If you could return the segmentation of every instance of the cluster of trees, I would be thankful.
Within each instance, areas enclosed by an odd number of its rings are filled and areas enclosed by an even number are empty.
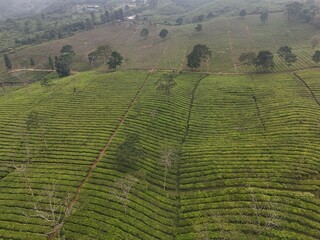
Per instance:
[[[264,73],[269,72],[273,70],[275,66],[274,57],[273,53],[270,51],[260,51],[258,54],[254,52],[250,52],[242,53],[239,58],[239,61],[245,65],[254,66],[257,68],[258,72],[260,72]],[[298,59],[296,54],[293,52],[291,47],[287,46],[283,46],[278,49],[277,54],[288,66],[290,66],[295,63]],[[312,58],[315,63],[319,63],[320,61],[320,52],[318,49],[314,54]]]
[[[269,14],[268,10],[265,10],[260,13],[260,18],[261,22],[265,24],[268,20],[269,18]],[[244,9],[240,11],[239,15],[242,19],[243,18],[248,14],[247,10]]]
[[[107,43],[108,44],[100,45],[94,51],[89,53],[88,55],[88,59],[90,64],[92,68],[94,68],[96,63],[101,59],[104,61],[102,62],[110,68],[108,69],[116,70],[117,67],[122,65],[123,60],[123,56],[118,52],[117,51],[113,51],[111,45]]]
[[[163,39],[166,38],[169,33],[170,32],[166,29],[162,29],[159,34],[159,37]],[[149,34],[149,30],[147,28],[143,28],[141,32],[140,31],[140,36],[144,38],[147,38]]]

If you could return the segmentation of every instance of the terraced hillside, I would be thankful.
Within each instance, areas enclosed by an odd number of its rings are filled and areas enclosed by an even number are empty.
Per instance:
[[[291,74],[243,75],[219,75],[183,74],[176,77],[176,83],[169,101],[156,90],[155,82],[164,73],[158,72],[120,72],[108,74],[89,72],[54,81],[49,91],[38,83],[30,85],[28,94],[22,89],[0,97],[0,146],[1,172],[0,187],[0,239],[46,239],[48,234],[52,240],[60,227],[60,235],[68,239],[305,239],[319,239],[320,235],[320,182],[318,152],[320,107],[318,97],[320,86],[316,80],[320,73],[315,70]],[[131,135],[139,136],[138,147],[143,153],[130,162],[117,160],[118,148]],[[69,195],[66,207],[68,214],[57,222],[45,220],[46,213],[51,213],[53,203]],[[27,131],[25,122],[31,111],[35,111],[41,116],[39,128]],[[166,174],[163,156],[169,151],[173,155]]]

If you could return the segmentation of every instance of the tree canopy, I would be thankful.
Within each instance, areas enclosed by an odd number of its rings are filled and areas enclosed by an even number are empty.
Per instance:
[[[166,38],[169,32],[167,29],[162,29],[159,34],[159,35],[162,39]]]
[[[114,70],[118,67],[116,66],[121,66],[122,64],[123,58],[119,52],[115,51],[111,53],[111,56],[110,56],[108,61],[107,64],[109,67],[109,69],[114,69]]]
[[[277,52],[278,56],[284,60],[289,66],[293,64],[293,63],[297,61],[297,56],[292,52],[292,48],[288,46],[283,46],[279,48]]]
[[[200,67],[203,60],[207,60],[212,54],[208,47],[205,45],[199,44],[195,46],[194,45],[193,51],[187,56],[187,60],[188,60],[187,66],[192,69],[195,69]]]
[[[255,59],[255,64],[258,69],[263,72],[267,72],[272,71],[275,65],[274,60],[274,55],[269,51],[260,51],[257,56],[256,61]]]

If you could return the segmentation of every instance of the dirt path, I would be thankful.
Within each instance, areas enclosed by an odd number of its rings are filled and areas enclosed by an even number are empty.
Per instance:
[[[319,106],[320,106],[320,102],[319,101],[308,84],[306,83],[304,79],[302,79],[299,75],[294,72],[293,73],[294,77],[302,83],[304,84],[302,85],[306,85],[305,86],[309,91],[312,97]]]
[[[180,213],[181,209],[180,190],[180,162],[181,156],[177,158],[176,163],[176,190],[175,188],[176,194],[176,213],[175,226],[176,230],[175,232],[177,233],[180,226]],[[195,96],[197,90],[202,80],[209,76],[209,74],[206,74],[200,78],[196,83],[192,91],[191,99],[190,101],[189,110],[187,118],[185,132],[181,141],[181,148],[185,143],[189,134],[190,126],[190,122],[191,118],[192,110],[194,106]],[[177,236],[174,236],[174,239],[177,239]]]
[[[231,52],[231,56],[234,67],[235,73],[238,73],[238,68],[236,60],[238,58],[235,56],[235,52],[231,39],[231,31],[229,29],[229,25],[230,25],[229,21],[226,21],[227,27],[225,28],[229,30],[227,32],[228,36],[228,40],[229,48]]]
[[[134,104],[141,92],[145,87],[149,78],[150,74],[148,74],[142,85],[130,103],[130,104],[124,115],[121,117],[121,121],[120,122],[111,135],[103,149],[101,150],[99,154],[90,167],[85,177],[81,182],[79,186],[78,186],[75,194],[68,205],[68,212],[72,212],[72,210],[74,207],[80,196],[81,191],[83,187],[88,181],[91,177],[94,170],[102,159],[108,150],[113,140],[116,136],[118,132],[121,127],[125,122],[126,119]],[[58,232],[53,229],[53,233],[47,237],[49,240],[53,240],[56,236]]]

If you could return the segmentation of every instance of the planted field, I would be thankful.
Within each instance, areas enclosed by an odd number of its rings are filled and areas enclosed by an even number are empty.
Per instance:
[[[51,89],[44,89],[39,83],[31,84],[27,95],[25,88],[0,97],[0,164],[0,239],[45,239],[54,227],[38,214],[34,206],[40,206],[49,212],[50,206],[47,189],[54,189],[54,199],[62,199],[69,193],[72,200],[68,205],[73,211],[63,221],[62,233],[66,239],[274,239],[319,239],[320,231],[319,191],[320,187],[318,154],[320,106],[317,102],[320,86],[316,79],[319,73],[315,71],[307,71],[294,74],[242,75],[218,75],[184,74],[178,75],[169,101],[157,91],[155,84],[162,72],[143,73],[130,71],[105,74],[90,72],[54,81]],[[141,151],[136,159],[118,161],[118,150],[131,134],[139,136],[138,147]],[[27,131],[25,122],[28,114],[34,110],[42,117],[39,128]],[[162,156],[171,149],[175,154],[166,171]]]
[[[51,231],[50,223],[39,217],[34,209],[34,203],[39,204],[45,208],[49,203],[48,189],[55,188],[56,198],[64,198],[68,193],[73,194],[94,160],[113,131],[135,95],[147,76],[145,73],[118,73],[106,75],[98,75],[94,73],[86,73],[60,80],[54,81],[50,91],[36,83],[29,86],[28,94],[23,89],[9,93],[1,98],[0,147],[1,164],[0,197],[1,213],[0,230],[0,238],[7,239],[43,239],[46,234]],[[28,114],[35,110],[41,117],[39,129],[26,131],[26,121]]]
[[[183,153],[180,166],[181,180],[181,217],[179,233],[179,239],[201,239],[204,235],[209,238],[246,239],[266,238],[279,239],[318,239],[320,235],[319,188],[319,164],[317,154],[319,106],[315,101],[306,87],[293,76],[287,74],[279,75],[211,77],[206,78],[198,88],[191,118],[189,135],[182,149]]]

